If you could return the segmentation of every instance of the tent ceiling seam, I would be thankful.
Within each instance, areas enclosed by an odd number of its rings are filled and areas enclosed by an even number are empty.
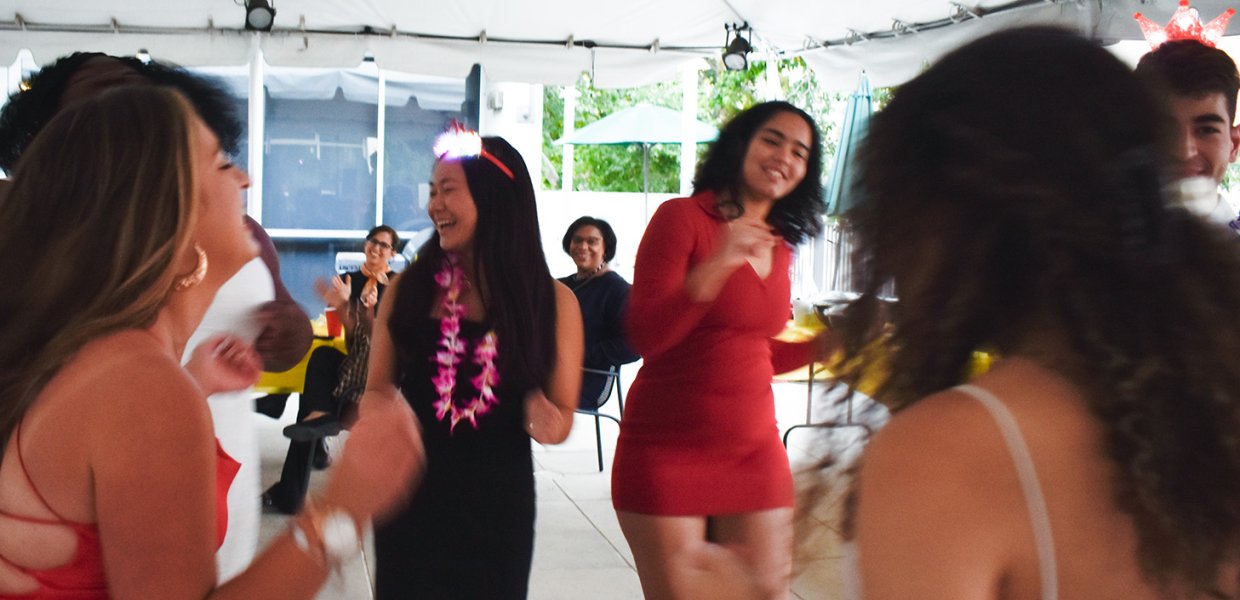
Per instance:
[[[268,37],[322,36],[377,37],[406,38],[416,40],[480,43],[490,44],[495,43],[540,46],[578,47],[588,49],[626,50],[652,52],[652,44],[627,44],[603,42],[592,40],[577,40],[573,35],[566,39],[535,39],[492,37],[484,32],[475,36],[463,36],[399,31],[395,29],[377,30],[370,26],[364,26],[357,30],[337,30],[290,28],[277,28],[262,34]],[[72,24],[34,23],[19,19],[12,21],[0,21],[0,31],[21,31],[55,33],[105,33],[161,35],[180,35],[198,33],[217,34],[235,34],[241,36],[253,36],[259,33],[236,28],[216,28],[212,22],[205,28],[137,26],[124,25],[113,19],[107,24],[94,25]],[[720,46],[663,45],[659,43],[657,51],[714,53],[720,50]]]

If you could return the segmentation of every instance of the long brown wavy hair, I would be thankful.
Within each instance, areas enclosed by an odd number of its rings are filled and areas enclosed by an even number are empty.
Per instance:
[[[189,103],[177,92],[154,86],[131,86],[112,90],[58,114],[32,142],[15,170],[10,188],[0,194],[0,291],[0,419],[0,457],[9,437],[48,381],[87,342],[116,331],[151,325],[173,291],[179,257],[186,256],[192,243],[189,236],[195,220],[192,150],[196,135]]]
[[[1234,233],[1199,220],[1166,200],[1162,192],[1169,165],[1167,115],[1121,62],[1089,40],[1056,29],[1032,28],[998,33],[960,48],[898,90],[889,106],[875,117],[863,151],[861,180],[870,200],[850,216],[859,237],[854,263],[864,291],[845,321],[846,355],[855,360],[872,344],[884,343],[890,373],[875,398],[897,411],[963,381],[976,348],[1008,353],[1040,327],[1051,327],[1066,339],[1069,351],[1049,365],[1078,386],[1103,431],[1103,448],[1113,468],[1114,505],[1133,520],[1141,572],[1170,595],[1216,595],[1222,567],[1237,560],[1240,547],[1240,360],[1240,243]],[[881,289],[893,281],[899,298],[887,327],[874,326]],[[843,383],[858,384],[860,372],[845,373]]]

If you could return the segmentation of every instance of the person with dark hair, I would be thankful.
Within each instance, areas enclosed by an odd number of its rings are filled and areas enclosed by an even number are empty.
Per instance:
[[[793,487],[788,459],[777,430],[771,382],[773,375],[803,365],[823,351],[827,336],[796,345],[773,340],[789,319],[791,286],[789,272],[794,246],[816,235],[822,226],[821,138],[811,116],[787,102],[766,102],[743,111],[726,124],[697,172],[693,196],[663,203],[649,223],[638,250],[627,325],[630,342],[645,360],[630,389],[613,465],[612,496],[621,527],[631,547],[647,599],[697,597],[693,565],[700,556],[730,549],[757,574],[762,597],[785,598],[789,592],[792,558]]]
[[[577,268],[577,273],[558,279],[572,290],[580,305],[585,332],[585,348],[584,367],[604,371],[614,368],[618,373],[620,365],[632,363],[641,357],[629,347],[625,338],[623,322],[630,286],[622,277],[608,268],[616,253],[617,238],[610,224],[604,220],[584,215],[574,221],[567,229],[562,242],[563,249],[573,260]],[[607,375],[585,372],[583,376],[580,407],[595,409],[607,383]]]
[[[356,406],[364,387],[374,321],[379,305],[393,275],[389,264],[400,241],[397,232],[389,225],[379,225],[369,230],[364,244],[365,260],[358,273],[344,273],[327,281],[320,279],[315,282],[316,291],[341,322],[345,332],[347,355],[330,346],[321,346],[314,350],[307,363],[303,390],[299,395],[296,423],[284,429],[290,440],[280,479],[262,494],[263,506],[285,514],[294,514],[300,510],[308,489],[308,468],[325,469],[331,463],[324,434],[351,425],[356,416]],[[283,402],[268,402],[279,406],[279,412],[283,413]]]
[[[525,161],[509,143],[499,137],[484,137],[455,125],[437,140],[427,212],[436,230],[392,288],[381,308],[372,341],[370,371],[362,401],[362,414],[387,404],[411,404],[421,425],[427,471],[408,508],[375,531],[376,598],[471,598],[520,599],[526,597],[533,550],[535,495],[530,439],[550,445],[567,438],[578,399],[582,360],[582,321],[572,292],[550,276],[540,240],[534,192]]]
[[[144,62],[136,57],[117,57],[95,52],[78,52],[61,58],[42,68],[26,82],[27,89],[10,97],[0,113],[0,168],[11,173],[23,152],[47,122],[63,108],[119,85],[152,83],[176,88],[188,98],[202,119],[220,140],[225,152],[233,156],[238,152],[242,128],[232,111],[230,98],[226,92],[210,81],[180,68],[153,61]]]
[[[41,129],[60,111],[89,100],[110,89],[130,85],[160,85],[175,88],[189,100],[227,154],[236,154],[242,128],[233,114],[230,97],[214,83],[177,67],[96,53],[74,53],[43,68],[29,80],[27,90],[12,96],[0,112],[0,166],[11,173]],[[238,272],[220,291],[188,345],[187,357],[197,344],[215,334],[225,332],[239,335],[253,343],[267,371],[285,371],[298,363],[311,345],[312,333],[308,317],[288,292],[280,277],[278,257],[274,244],[259,224],[246,215],[245,225],[260,247],[260,255]],[[253,405],[247,390],[213,396],[209,402],[221,445],[243,465],[230,491],[229,534],[218,555],[221,575],[227,578],[247,565],[257,550],[259,523],[260,463],[257,435],[249,420]]]
[[[122,86],[70,106],[49,121],[19,161],[11,186],[0,197],[0,273],[7,282],[0,296],[0,423],[0,598],[115,599],[313,598],[332,570],[359,553],[364,525],[398,505],[418,470],[418,433],[410,410],[400,404],[377,407],[358,422],[320,501],[309,506],[244,570],[221,585],[215,555],[227,532],[229,487],[240,466],[215,440],[206,395],[248,387],[258,378],[261,361],[247,341],[228,333],[207,338],[194,352],[194,377],[181,365],[183,352],[220,287],[257,256],[258,247],[244,224],[238,196],[249,183],[182,95],[164,86]],[[63,246],[52,254],[30,241],[57,239]]]
[[[1121,62],[1094,41],[1053,28],[1027,28],[993,34],[952,52],[897,91],[888,106],[874,117],[861,156],[861,183],[869,198],[851,215],[857,236],[854,267],[864,291],[843,320],[844,365],[863,360],[868,346],[881,345],[889,374],[873,396],[894,414],[864,449],[844,529],[857,598],[884,599],[1089,599],[1235,598],[1240,587],[1240,329],[1232,313],[1240,303],[1240,263],[1231,236],[1166,199],[1161,183],[1179,167],[1167,147],[1171,122],[1159,103]],[[899,298],[885,326],[871,325],[885,287],[892,283]],[[1000,357],[988,371],[964,385],[974,351],[982,349]],[[842,372],[843,382],[856,385],[864,370]]]
[[[1173,176],[1180,180],[1192,180],[1181,197],[1188,202],[1188,207],[1213,222],[1227,224],[1240,231],[1237,209],[1217,191],[1229,165],[1235,161],[1240,150],[1240,127],[1235,124],[1237,94],[1240,90],[1240,75],[1232,58],[1223,51],[1195,40],[1178,40],[1165,42],[1141,58],[1134,72],[1166,103],[1177,125],[1177,141],[1173,148],[1177,166]]]

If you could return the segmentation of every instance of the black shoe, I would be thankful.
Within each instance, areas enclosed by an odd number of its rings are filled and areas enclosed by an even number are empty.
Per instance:
[[[299,422],[284,428],[283,432],[284,436],[294,441],[311,441],[338,434],[341,429],[341,423],[335,415],[323,415],[318,417]]]
[[[314,469],[319,471],[327,469],[332,464],[332,458],[329,452],[327,441],[325,438],[320,438],[316,443],[314,451],[315,452],[312,465]]]
[[[262,512],[267,513],[277,513],[287,515],[294,515],[298,513],[301,507],[299,502],[294,505],[290,503],[285,503],[281,501],[281,495],[278,491],[279,485],[278,483],[270,488],[261,495]]]
[[[271,394],[256,399],[255,404],[255,411],[274,419],[278,419],[283,414],[289,394]]]

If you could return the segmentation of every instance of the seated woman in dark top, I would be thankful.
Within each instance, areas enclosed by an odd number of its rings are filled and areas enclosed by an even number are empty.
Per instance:
[[[558,279],[573,291],[580,305],[585,331],[585,367],[603,371],[636,361],[640,356],[630,348],[625,339],[622,316],[629,294],[630,284],[608,267],[616,252],[617,239],[612,227],[604,220],[584,215],[572,223],[565,233],[562,244],[564,250],[573,260],[577,267],[577,273]],[[580,404],[581,408],[595,408],[606,383],[606,376],[586,372],[583,377]]]
[[[398,233],[389,225],[379,225],[369,231],[364,245],[365,261],[358,272],[343,274],[326,281],[320,278],[315,284],[316,291],[339,318],[346,333],[348,356],[329,346],[317,347],[308,361],[304,388],[300,397],[296,424],[286,429],[286,434],[291,438],[280,480],[264,493],[262,499],[264,506],[286,514],[293,514],[299,510],[306,496],[308,453],[314,452],[314,468],[326,468],[331,461],[320,429],[329,428],[336,432],[342,423],[347,426],[355,418],[356,404],[364,387],[373,322],[390,276],[394,276],[389,265],[399,241]]]

